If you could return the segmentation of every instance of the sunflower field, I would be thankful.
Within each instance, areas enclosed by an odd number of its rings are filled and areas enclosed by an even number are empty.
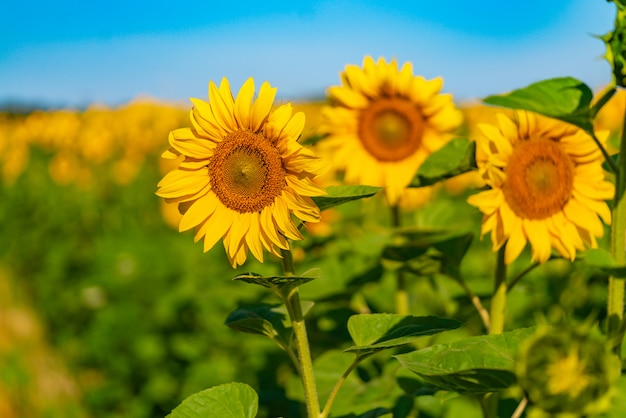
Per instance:
[[[249,418],[626,417],[624,282],[626,273],[626,141],[623,127],[626,113],[626,5],[616,0],[615,28],[603,37],[614,81],[598,91],[566,75],[469,102],[457,102],[441,78],[425,79],[411,63],[366,56],[361,63],[348,63],[320,102],[291,102],[276,99],[278,87],[251,78],[233,87],[227,78],[208,82],[207,97],[180,104],[141,99],[116,108],[94,105],[84,109],[0,111],[0,393],[0,418],[193,418]]]

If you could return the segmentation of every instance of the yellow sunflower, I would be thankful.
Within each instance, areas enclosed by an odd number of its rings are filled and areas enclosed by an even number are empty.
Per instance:
[[[287,239],[298,240],[303,238],[292,219],[291,214],[306,222],[319,222],[320,216],[319,209],[310,197],[326,194],[324,190],[311,180],[325,171],[328,167],[309,150],[296,143],[305,123],[304,113],[292,113],[291,103],[285,104],[272,111],[276,90],[266,82],[262,84],[256,99],[254,82],[251,77],[242,86],[236,98],[232,94],[228,80],[224,78],[218,88],[213,82],[209,82],[209,101],[191,99],[194,106],[190,113],[192,127],[173,130],[169,136],[170,149],[162,155],[166,158],[185,157],[180,164],[159,182],[157,194],[170,202],[178,203],[182,216],[179,226],[181,232],[195,227],[195,242],[204,238],[204,251],[208,251],[222,237],[227,256],[234,268],[244,263],[249,249],[259,261],[263,261],[263,248],[280,258],[280,249],[289,249]]]
[[[387,199],[391,205],[396,205],[403,191],[408,185],[427,156],[441,147],[452,138],[451,133],[462,123],[462,113],[455,107],[451,94],[439,94],[443,83],[441,77],[426,81],[422,76],[414,76],[411,63],[407,62],[399,70],[395,59],[388,63],[381,57],[376,63],[371,56],[366,56],[362,68],[355,65],[347,65],[341,76],[342,85],[330,87],[327,93],[330,105],[322,110],[325,121],[324,132],[329,135],[321,142],[324,149],[330,152],[338,169],[345,171],[344,180],[348,183],[385,187]]]
[[[504,261],[509,264],[518,257],[529,241],[532,247],[532,259],[542,263],[548,260],[553,247],[562,257],[574,260],[577,250],[583,250],[585,245],[597,249],[597,238],[603,236],[604,228],[601,220],[608,224],[611,222],[611,212],[605,201],[614,196],[614,185],[606,180],[602,167],[603,157],[594,140],[582,130],[572,125],[525,111],[517,111],[510,117],[500,113],[497,117],[497,125],[479,124],[481,134],[477,139],[477,161],[479,172],[490,189],[468,197],[468,202],[480,209],[483,214],[482,234],[491,233],[494,252],[507,242]],[[606,140],[609,132],[598,132],[597,137],[602,141]]]

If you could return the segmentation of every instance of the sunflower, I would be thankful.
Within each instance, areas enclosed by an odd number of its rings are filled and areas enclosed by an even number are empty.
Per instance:
[[[451,94],[439,94],[442,87],[442,78],[427,81],[422,76],[414,76],[411,63],[406,62],[399,71],[395,59],[388,63],[381,57],[376,63],[371,56],[366,56],[362,68],[349,64],[341,75],[342,85],[330,87],[327,92],[329,103],[322,111],[325,122],[323,131],[328,135],[322,142],[323,148],[332,155],[337,168],[344,171],[344,180],[348,183],[386,187],[386,196],[390,205],[396,205],[403,191],[408,185],[425,159],[451,139],[451,132],[462,123],[462,114],[454,105]]]
[[[314,184],[312,179],[324,172],[327,166],[309,150],[296,143],[305,123],[304,113],[292,113],[291,104],[287,103],[271,111],[276,91],[266,82],[262,84],[257,99],[253,100],[255,92],[254,80],[250,78],[242,86],[236,98],[233,98],[228,80],[224,78],[218,88],[213,82],[209,83],[209,101],[191,99],[194,106],[190,113],[192,127],[173,130],[169,136],[170,149],[162,155],[166,158],[184,157],[178,167],[165,175],[158,185],[157,195],[177,204],[182,215],[179,226],[180,232],[195,228],[195,242],[204,238],[204,252],[208,251],[221,237],[233,269],[244,263],[249,249],[259,261],[263,261],[263,248],[280,258],[280,249],[289,249],[287,239],[298,240],[303,238],[291,217],[292,214],[304,222],[319,222],[321,212],[310,197],[326,194],[324,189]]]
[[[602,167],[603,157],[594,140],[582,130],[570,124],[525,111],[517,111],[509,117],[501,113],[497,117],[497,124],[478,124],[482,135],[478,135],[476,156],[480,174],[490,188],[467,198],[470,204],[479,208],[483,215],[482,236],[490,231],[494,252],[507,242],[505,250],[505,262],[510,263],[517,258],[528,242],[532,245],[532,259],[542,263],[548,260],[553,247],[562,257],[574,260],[577,251],[585,248],[584,244],[592,248],[597,248],[596,238],[603,237],[604,229],[601,219],[608,225],[611,221],[611,212],[605,201],[613,197],[614,185],[606,180]],[[597,137],[603,143],[609,132],[598,132]]]

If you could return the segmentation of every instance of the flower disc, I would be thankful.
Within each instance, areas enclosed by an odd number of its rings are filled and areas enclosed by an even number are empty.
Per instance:
[[[278,150],[266,139],[258,134],[247,131],[236,131],[228,135],[215,149],[213,157],[208,166],[212,189],[223,204],[233,210],[241,213],[261,211],[264,207],[269,206],[281,192],[285,184],[285,175]]]
[[[519,256],[529,242],[532,248],[532,259],[543,263],[551,257],[551,250],[555,249],[563,257],[574,260],[578,250],[585,250],[585,245],[597,249],[597,238],[604,235],[604,227],[600,219],[607,224],[611,222],[611,212],[605,201],[614,197],[614,185],[606,181],[602,166],[603,156],[595,142],[586,132],[570,124],[526,111],[516,111],[509,116],[502,114],[497,114],[497,124],[478,124],[481,134],[477,137],[476,159],[479,172],[489,189],[470,196],[467,202],[479,208],[483,214],[482,235],[490,231],[494,252],[505,245],[505,263],[511,263]],[[596,132],[598,140],[604,143],[608,136],[608,132]]]
[[[366,108],[362,110],[359,120],[359,135],[365,149],[380,161],[399,161],[412,155],[421,145],[424,123],[423,117],[418,108],[407,100],[396,98],[385,98],[373,102]]]
[[[243,85],[236,98],[232,95],[227,78],[222,80],[219,89],[213,82],[209,82],[209,102],[191,98],[194,106],[191,112],[192,127],[176,129],[170,133],[169,141],[171,146],[162,156],[171,159],[183,157],[177,168],[171,171],[159,182],[157,194],[171,203],[177,203],[182,216],[179,226],[180,232],[195,228],[195,241],[204,239],[204,250],[208,252],[221,238],[232,267],[245,263],[249,250],[259,261],[263,261],[263,248],[279,257],[289,246],[288,239],[297,240],[304,238],[293,220],[292,214],[303,222],[319,222],[321,212],[310,197],[324,195],[325,191],[313,182],[314,178],[324,173],[328,167],[310,151],[296,142],[304,126],[304,114],[300,112],[293,114],[289,103],[272,110],[276,90],[266,82],[262,84],[258,96],[254,99],[254,82],[251,77]]]
[[[318,146],[332,159],[337,170],[343,173],[343,181],[350,184],[363,184],[384,187],[389,205],[397,206],[403,194],[421,165],[431,153],[446,144],[452,137],[452,133],[462,123],[462,113],[455,107],[451,95],[439,93],[442,87],[442,78],[427,80],[420,76],[414,76],[411,63],[406,63],[399,69],[396,61],[386,62],[382,57],[375,62],[372,57],[366,56],[361,67],[349,64],[341,74],[342,85],[329,88],[328,93],[330,105],[323,108],[322,112],[325,122],[321,130],[327,136]]]
[[[542,138],[520,142],[515,148],[505,169],[506,179],[502,187],[505,199],[515,214],[521,218],[534,219],[544,219],[556,213],[561,211],[571,196],[573,185],[574,172],[572,162],[565,152],[559,147],[558,143],[549,139]]]

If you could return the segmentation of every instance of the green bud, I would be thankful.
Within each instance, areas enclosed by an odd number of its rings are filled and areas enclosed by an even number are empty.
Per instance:
[[[613,71],[614,84],[618,86],[626,87],[626,0],[615,0],[617,11],[614,26],[614,30],[599,38],[603,40],[606,45],[605,57],[611,66]]]
[[[619,373],[619,365],[615,366],[609,350],[603,339],[597,338],[582,330],[545,327],[539,330],[535,336],[531,337],[522,349],[517,368],[518,382],[527,395],[531,404],[552,416],[556,414],[569,414],[583,415],[600,413],[606,411],[610,405],[613,384]]]

